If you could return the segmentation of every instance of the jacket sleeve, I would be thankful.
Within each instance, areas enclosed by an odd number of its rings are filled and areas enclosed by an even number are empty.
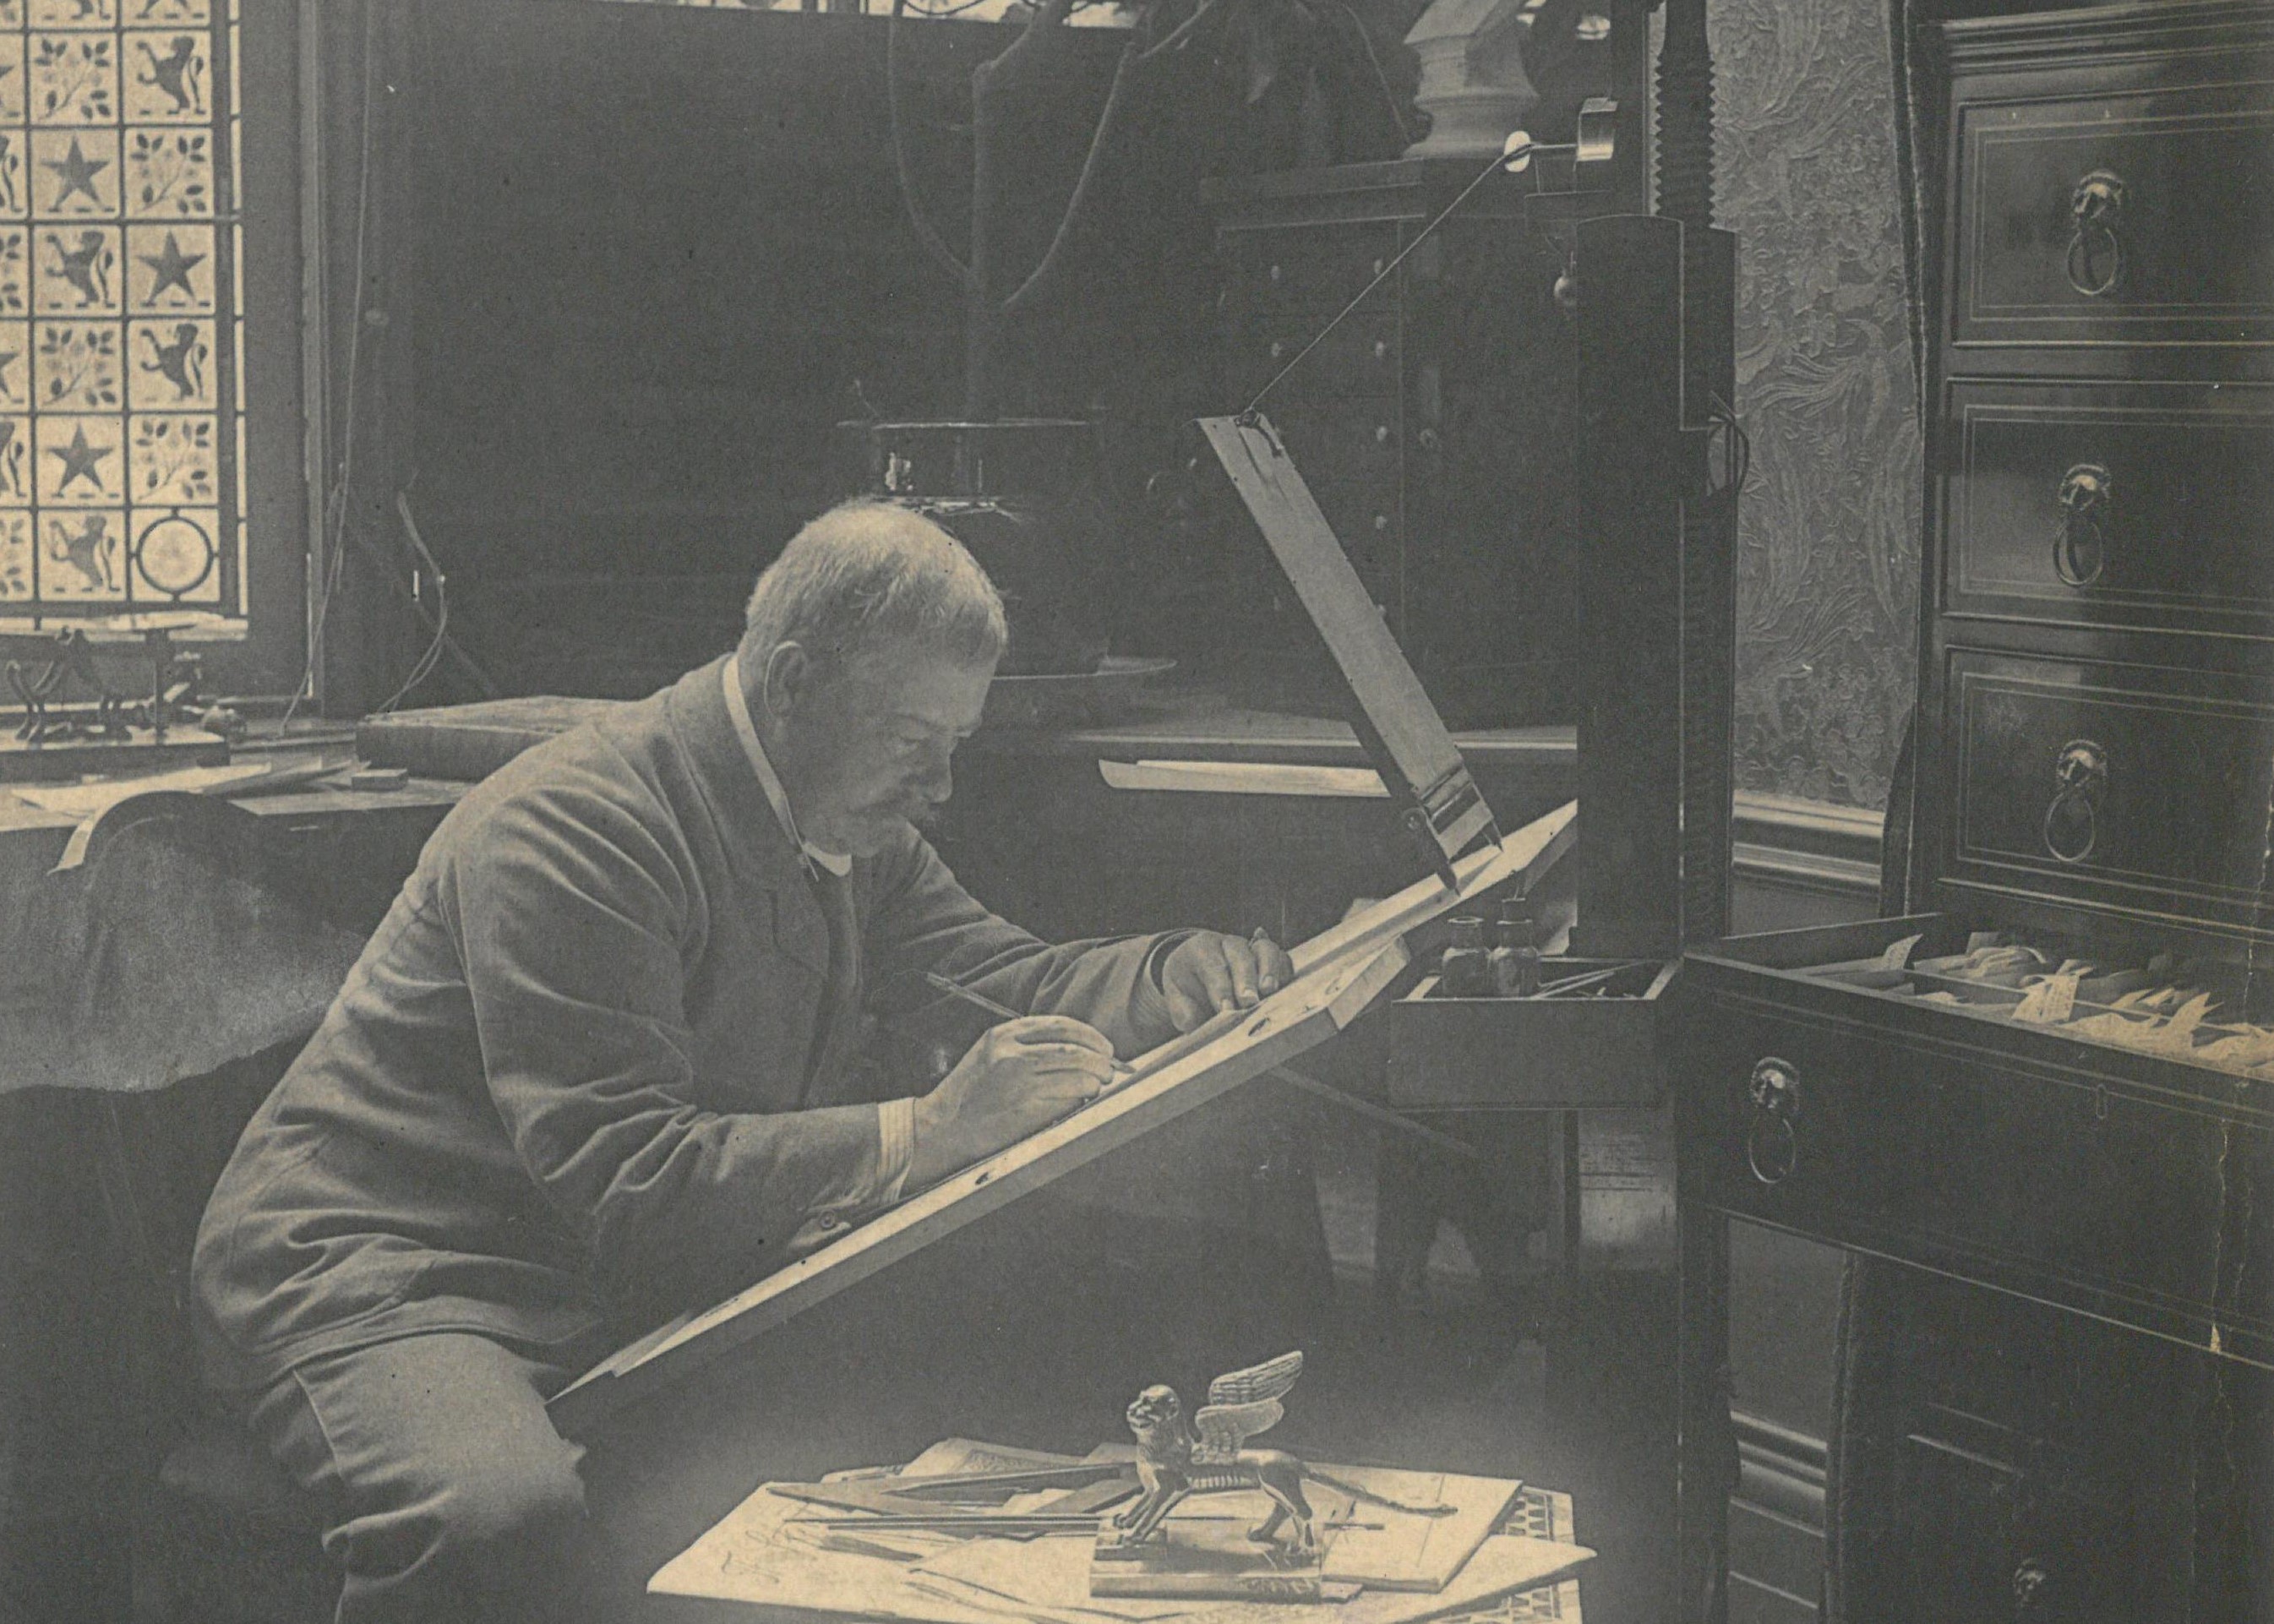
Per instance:
[[[1050,945],[988,911],[968,893],[927,841],[914,834],[880,862],[875,901],[867,928],[877,1008],[887,1015],[931,1002],[938,996],[921,979],[926,971],[941,974],[1010,1007],[1032,1014],[1062,1014],[1086,1021],[1104,1033],[1125,1059],[1168,1041],[1176,1032],[1165,1002],[1146,971],[1154,952],[1190,933],[1175,932]]]
[[[448,890],[490,1095],[519,1158],[541,1192],[588,1246],[597,1287],[614,1309],[640,1318],[725,1296],[847,1229],[876,1192],[881,1149],[877,1109],[867,1103],[770,1115],[719,1113],[697,1108],[684,995],[684,946],[699,899],[666,816],[624,805],[621,794],[572,783],[502,802],[456,861]],[[752,1056],[750,1065],[802,1066],[804,1056]]]

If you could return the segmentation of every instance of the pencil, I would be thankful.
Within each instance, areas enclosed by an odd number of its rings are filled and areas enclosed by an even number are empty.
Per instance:
[[[991,998],[937,973],[927,971],[922,973],[923,981],[936,990],[957,998],[974,1007],[1004,1020],[1025,1019],[1021,1013]],[[1115,1084],[1126,1081],[1133,1074],[1133,1068],[1117,1058],[1113,1069]]]
[[[1022,1019],[1020,1012],[936,972],[926,971],[922,974],[925,982],[937,991],[954,996],[980,1010],[1005,1020]]]

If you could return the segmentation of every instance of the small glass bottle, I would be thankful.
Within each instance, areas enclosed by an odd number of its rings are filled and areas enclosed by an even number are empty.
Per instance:
[[[1474,916],[1458,916],[1448,921],[1451,938],[1442,957],[1440,989],[1442,996],[1451,997],[1480,997],[1488,996],[1491,989],[1483,919]]]
[[[1540,955],[1537,944],[1536,928],[1527,898],[1512,897],[1503,900],[1499,916],[1493,928],[1487,959],[1487,977],[1493,994],[1498,996],[1527,996],[1538,994],[1540,984]]]

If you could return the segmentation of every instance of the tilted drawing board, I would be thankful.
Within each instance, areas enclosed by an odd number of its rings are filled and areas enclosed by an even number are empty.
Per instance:
[[[1224,1014],[1134,1060],[1132,1076],[1108,1094],[1043,1132],[946,1179],[709,1310],[672,1323],[612,1355],[552,1400],[552,1418],[565,1436],[584,1437],[614,1409],[684,1379],[719,1357],[918,1251],[1304,1053],[1338,1033],[1387,990],[1410,961],[1405,938],[1468,900],[1508,883],[1528,886],[1569,847],[1576,823],[1577,803],[1570,803],[1458,861],[1455,891],[1432,876],[1354,915],[1293,950],[1294,980],[1253,1009]]]
[[[667,1325],[612,1355],[552,1401],[553,1422],[571,1438],[586,1432],[617,1407],[667,1387],[721,1356],[950,1234],[1294,1058],[1339,1032],[1384,993],[1410,963],[1406,937],[1467,901],[1510,883],[1528,889],[1573,843],[1577,807],[1569,803],[1504,838],[1444,726],[1266,417],[1202,419],[1201,425],[1347,680],[1357,707],[1352,722],[1390,793],[1406,803],[1404,823],[1437,873],[1293,949],[1294,980],[1252,1010],[1228,1012],[1134,1060],[1132,1076],[1071,1116],[926,1191],[718,1305]]]
[[[1497,841],[1498,829],[1456,745],[1268,417],[1202,417],[1199,425],[1349,686],[1355,704],[1352,722],[1393,797],[1404,803],[1404,826],[1440,876],[1449,883],[1450,861],[1478,840]]]

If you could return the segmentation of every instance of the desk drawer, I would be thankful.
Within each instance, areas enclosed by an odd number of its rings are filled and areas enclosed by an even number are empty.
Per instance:
[[[2014,1624],[2127,1624],[2189,1618],[2191,1581],[2187,1545],[2172,1539],[2150,1485],[2068,1485],[2044,1481],[2000,1460],[1926,1434],[1905,1439],[1905,1484],[1909,1511],[1909,1591],[1897,1617],[1924,1624],[1962,1619],[2010,1620]],[[2152,1485],[2184,1503],[2191,1486],[2180,1480]]]
[[[2064,903],[2083,902],[2154,921],[2262,929],[2270,776],[2274,778],[2274,700],[2267,683],[2221,673],[2082,661],[2056,661],[1959,650],[1948,655],[1944,722],[1958,783],[1939,866],[1948,883]]]
[[[2274,83],[2263,56],[2221,58],[2229,83],[2152,84],[2133,91],[1989,100],[2000,87],[1991,79],[1960,83],[1954,194],[1958,214],[1952,248],[1954,340],[1965,344],[2264,343],[2274,338]]]
[[[1398,1109],[1427,1110],[1658,1106],[1665,1097],[1668,993],[1679,963],[1547,959],[1541,966],[1547,985],[1574,974],[1608,972],[1608,984],[1581,997],[1453,997],[1443,996],[1436,977],[1425,978],[1404,997],[1377,1012],[1388,1033],[1387,1099]]]
[[[1945,492],[1947,605],[1952,612],[2142,629],[2263,631],[2274,602],[2274,557],[2264,545],[2267,516],[2274,512],[2274,388],[2264,385],[2021,385],[1960,380],[1949,387],[1950,464]]]
[[[2203,1346],[2222,1283],[2218,1262],[2226,1212],[2225,1181],[2249,1156],[2274,1152],[2270,1136],[2133,1086],[2082,1043],[2045,1041],[2046,1061],[2025,1061],[1969,1041],[1962,1016],[1950,1016],[1947,1034],[1907,1041],[1865,1024],[1729,997],[1708,996],[1691,1096],[1691,1190],[1717,1208],[1928,1267],[1958,1269],[2050,1300],[2123,1316]],[[2228,1323],[2255,1320],[2259,1347],[2266,1347],[2263,1293],[2248,1312],[2227,1308]]]

